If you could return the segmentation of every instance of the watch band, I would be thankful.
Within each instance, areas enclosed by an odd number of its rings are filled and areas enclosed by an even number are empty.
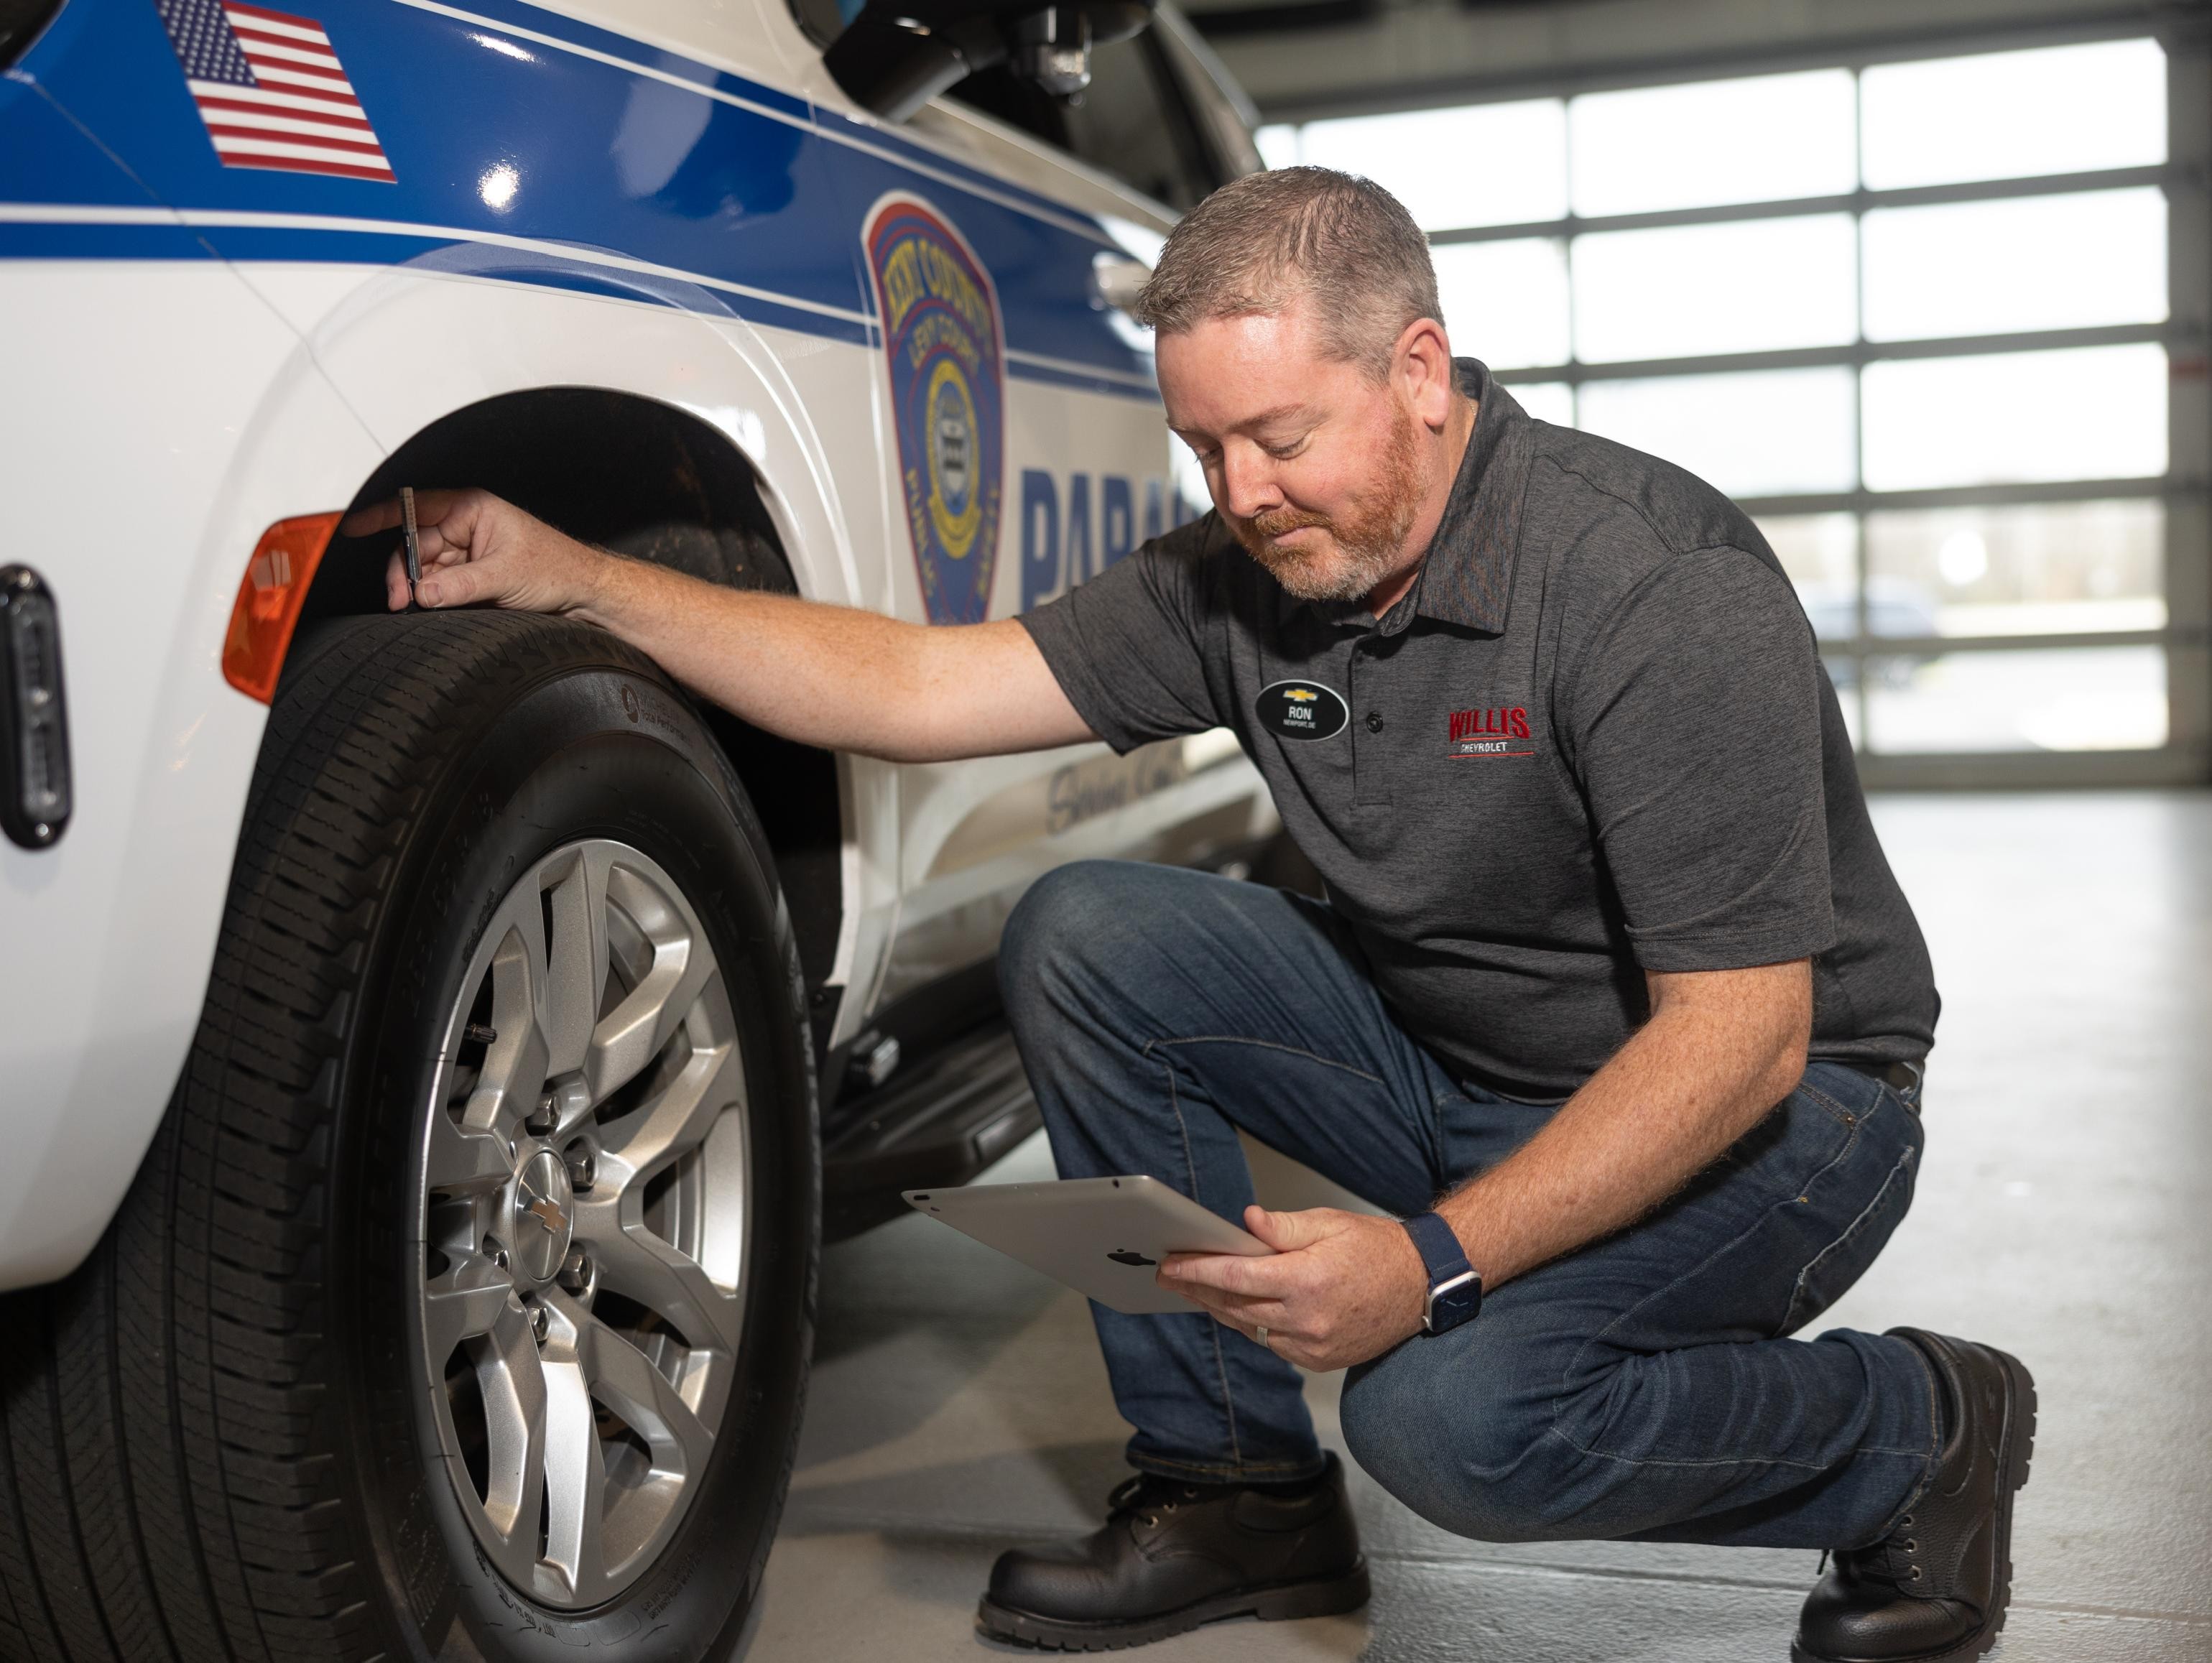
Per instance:
[[[1432,1211],[1410,1217],[1401,1221],[1426,1265],[1429,1284],[1424,1310],[1424,1329],[1431,1334],[1444,1332],[1473,1318],[1479,1311],[1482,1296],[1481,1283],[1449,1224]]]

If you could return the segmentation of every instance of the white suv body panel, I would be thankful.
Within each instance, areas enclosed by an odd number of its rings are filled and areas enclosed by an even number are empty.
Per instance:
[[[76,792],[73,822],[54,847],[33,853],[0,839],[0,1105],[13,1158],[0,1165],[0,1279],[18,1285],[64,1273],[90,1248],[131,1180],[168,1095],[199,1014],[250,777],[268,711],[222,681],[219,659],[244,556],[272,520],[349,497],[380,457],[368,436],[278,319],[222,265],[0,261],[0,313],[41,324],[15,337],[0,426],[8,476],[9,558],[27,561],[46,579],[61,604]],[[91,396],[113,412],[89,433],[82,415],[56,416]]]
[[[36,853],[0,841],[0,1109],[16,1157],[0,1169],[0,1287],[66,1274],[105,1229],[161,1116],[199,1014],[266,708],[222,679],[222,644],[248,554],[272,521],[344,507],[390,452],[446,415],[502,392],[581,385],[678,406],[718,431],[753,464],[803,593],[919,620],[930,616],[904,510],[891,389],[858,228],[884,187],[920,198],[977,248],[1004,319],[1002,506],[988,616],[1006,616],[1066,586],[1080,505],[1092,571],[1105,559],[1113,481],[1123,549],[1177,510],[1162,416],[1142,360],[1121,361],[1074,288],[1083,247],[1117,253],[1109,226],[1158,235],[1164,211],[1024,137],[949,105],[895,130],[848,105],[778,0],[637,0],[545,9],[497,0],[498,17],[422,0],[321,0],[317,9],[404,187],[454,76],[543,70],[556,90],[623,103],[616,177],[642,190],[706,152],[699,134],[725,118],[790,144],[787,224],[739,204],[727,247],[788,254],[793,236],[826,238],[800,288],[749,281],[712,237],[690,236],[696,263],[574,233],[601,205],[564,199],[586,172],[551,125],[544,167],[523,141],[509,155],[523,211],[550,199],[565,210],[530,227],[385,185],[218,167],[147,0],[75,0],[0,88],[0,119],[52,120],[28,100],[64,106],[145,180],[101,179],[88,152],[43,179],[0,162],[0,315],[13,321],[0,446],[9,547],[49,581],[62,620],[77,804],[61,841]],[[845,835],[842,930],[830,980],[845,987],[832,1041],[851,1039],[884,999],[989,954],[1007,909],[1038,872],[1076,854],[1191,853],[1273,826],[1257,774],[1216,734],[1114,760],[1103,747],[921,768],[839,758]],[[111,57],[137,102],[103,111],[88,73]],[[1043,480],[1068,537],[1048,570],[1036,541]],[[648,193],[605,208],[634,226]],[[426,107],[394,91],[420,69]],[[476,41],[483,61],[452,62],[456,40]]]

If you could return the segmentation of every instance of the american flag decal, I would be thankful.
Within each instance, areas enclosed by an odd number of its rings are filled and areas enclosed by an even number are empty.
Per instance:
[[[325,30],[313,20],[227,0],[155,0],[215,149],[225,167],[284,170],[395,183],[395,175]]]

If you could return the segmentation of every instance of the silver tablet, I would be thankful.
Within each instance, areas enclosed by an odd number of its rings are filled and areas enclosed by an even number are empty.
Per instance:
[[[1139,1175],[978,1186],[903,1193],[912,1206],[1119,1311],[1129,1314],[1189,1313],[1203,1308],[1156,1284],[1154,1266],[1169,1252],[1196,1252],[1264,1256],[1273,1249],[1152,1176]]]

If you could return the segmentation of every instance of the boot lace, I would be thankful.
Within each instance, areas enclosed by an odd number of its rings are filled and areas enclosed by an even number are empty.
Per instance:
[[[1109,1494],[1108,1517],[1109,1524],[1133,1515],[1141,1517],[1147,1527],[1157,1527],[1164,1515],[1175,1512],[1179,1507],[1201,1496],[1200,1487],[1143,1472],[1124,1481]]]
[[[1914,1517],[1910,1512],[1900,1516],[1890,1533],[1881,1540],[1864,1548],[1835,1550],[1836,1563],[1850,1577],[1883,1583],[1903,1593],[1912,1593],[1925,1579],[1925,1570],[1917,1560],[1919,1545],[1912,1533]]]

